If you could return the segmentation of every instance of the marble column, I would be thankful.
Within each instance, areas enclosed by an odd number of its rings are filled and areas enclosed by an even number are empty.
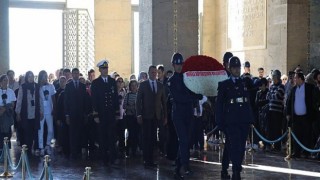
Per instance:
[[[147,71],[150,65],[164,64],[166,70],[172,69],[170,60],[174,51],[173,30],[173,14],[174,6],[173,1],[157,0],[140,0],[139,14],[140,22],[140,70]],[[177,50],[186,58],[192,55],[198,54],[198,0],[178,0],[177,10],[178,10],[177,16],[178,34],[178,41]]]
[[[309,41],[310,39],[309,60],[309,69],[316,68],[320,69],[320,20],[319,22],[320,16],[320,4],[319,0],[310,0],[310,36]]]
[[[0,63],[1,61],[0,68],[0,72],[1,74],[6,73],[6,72],[9,68],[9,0],[1,0],[0,3]]]

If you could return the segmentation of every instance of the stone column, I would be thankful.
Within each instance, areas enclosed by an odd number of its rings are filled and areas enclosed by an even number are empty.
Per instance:
[[[0,3],[0,61],[1,63],[0,68],[0,72],[1,74],[6,73],[6,72],[9,68],[9,0],[1,0]]]
[[[309,23],[308,19],[309,17],[309,0],[288,0],[287,15],[287,65],[288,71],[294,69],[297,65],[301,65],[301,67],[306,74],[308,70],[308,60],[309,58],[308,51],[309,37],[308,39]]]
[[[170,60],[173,53],[174,53],[173,38],[173,14],[174,6],[173,1],[145,0],[140,0],[140,71],[142,70],[147,71],[150,64],[151,65],[164,64],[166,70],[172,69]],[[178,28],[178,51],[183,55],[185,59],[190,56],[198,54],[198,0],[178,0],[177,10],[178,10],[177,22]]]
[[[95,35],[95,64],[100,60],[104,58],[110,59],[109,70],[109,74],[113,71],[117,71],[122,77],[127,78],[131,73],[132,61],[132,34],[132,21],[131,0],[94,0]]]
[[[316,68],[320,69],[320,20],[319,22],[320,16],[320,2],[317,0],[310,0],[310,34],[309,41],[310,39],[309,50],[309,69]]]

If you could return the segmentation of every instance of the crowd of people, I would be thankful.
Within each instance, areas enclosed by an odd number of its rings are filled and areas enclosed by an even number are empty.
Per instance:
[[[267,139],[274,140],[278,138],[290,127],[304,146],[313,149],[320,134],[320,71],[316,69],[309,73],[305,73],[299,66],[285,75],[278,70],[273,70],[266,77],[263,67],[258,68],[256,78],[251,73],[249,60],[244,63],[244,73],[240,76],[240,60],[231,53],[227,51],[223,58],[223,64],[230,80],[219,84],[218,97],[208,97],[191,92],[184,84],[181,69],[184,61],[181,54],[175,53],[171,59],[172,67],[157,66],[151,65],[147,72],[141,71],[137,79],[134,74],[129,77],[128,82],[116,72],[109,73],[109,60],[103,60],[98,63],[99,78],[93,69],[87,72],[87,80],[78,68],[57,70],[56,77],[44,70],[39,72],[36,78],[32,71],[27,72],[16,80],[14,70],[8,70],[6,74],[0,76],[1,97],[0,112],[0,139],[12,136],[12,124],[16,134],[18,145],[26,144],[29,148],[30,155],[41,156],[52,153],[53,142],[57,150],[68,158],[77,159],[99,153],[105,165],[115,165],[119,158],[127,158],[134,157],[142,153],[144,166],[152,168],[157,166],[154,159],[154,149],[161,156],[165,156],[170,160],[175,161],[175,178],[181,179],[185,175],[193,174],[189,167],[190,149],[204,152],[204,133],[208,132],[217,126],[219,130],[226,134],[226,143],[234,146],[225,146],[221,177],[226,180],[231,178],[227,171],[230,159],[234,164],[233,168],[234,172],[233,179],[239,179],[245,143],[249,136],[249,124],[253,124],[258,131]],[[264,150],[280,152],[285,147],[286,141],[262,145],[258,136],[254,133],[251,145],[254,149],[260,148]],[[293,141],[293,152],[292,157],[310,157],[310,154]],[[244,120],[234,117],[235,112],[253,113],[250,117],[244,114]],[[217,130],[212,137],[219,138]],[[165,70],[173,67],[173,71]],[[240,148],[234,149],[235,144]],[[183,166],[184,173],[180,174]],[[0,149],[4,144],[0,143]]]

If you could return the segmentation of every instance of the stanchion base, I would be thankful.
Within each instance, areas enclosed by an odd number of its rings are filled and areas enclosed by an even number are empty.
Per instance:
[[[249,151],[247,152],[255,152],[257,151],[253,148],[251,148],[247,150]]]
[[[292,159],[291,156],[292,155],[289,155],[285,157],[284,160],[286,161],[290,161]]]
[[[2,172],[4,173],[0,174],[0,178],[14,177],[13,176],[11,173],[7,172]]]

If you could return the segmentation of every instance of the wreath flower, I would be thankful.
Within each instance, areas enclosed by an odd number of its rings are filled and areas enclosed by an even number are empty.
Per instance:
[[[209,56],[201,55],[196,55],[188,58],[184,63],[182,69],[183,74],[184,78],[184,82],[187,87],[188,88],[195,93],[200,94],[201,94],[208,96],[216,96],[217,94],[218,82],[222,81],[226,79],[227,79],[227,74],[222,64],[220,63],[215,59]]]

